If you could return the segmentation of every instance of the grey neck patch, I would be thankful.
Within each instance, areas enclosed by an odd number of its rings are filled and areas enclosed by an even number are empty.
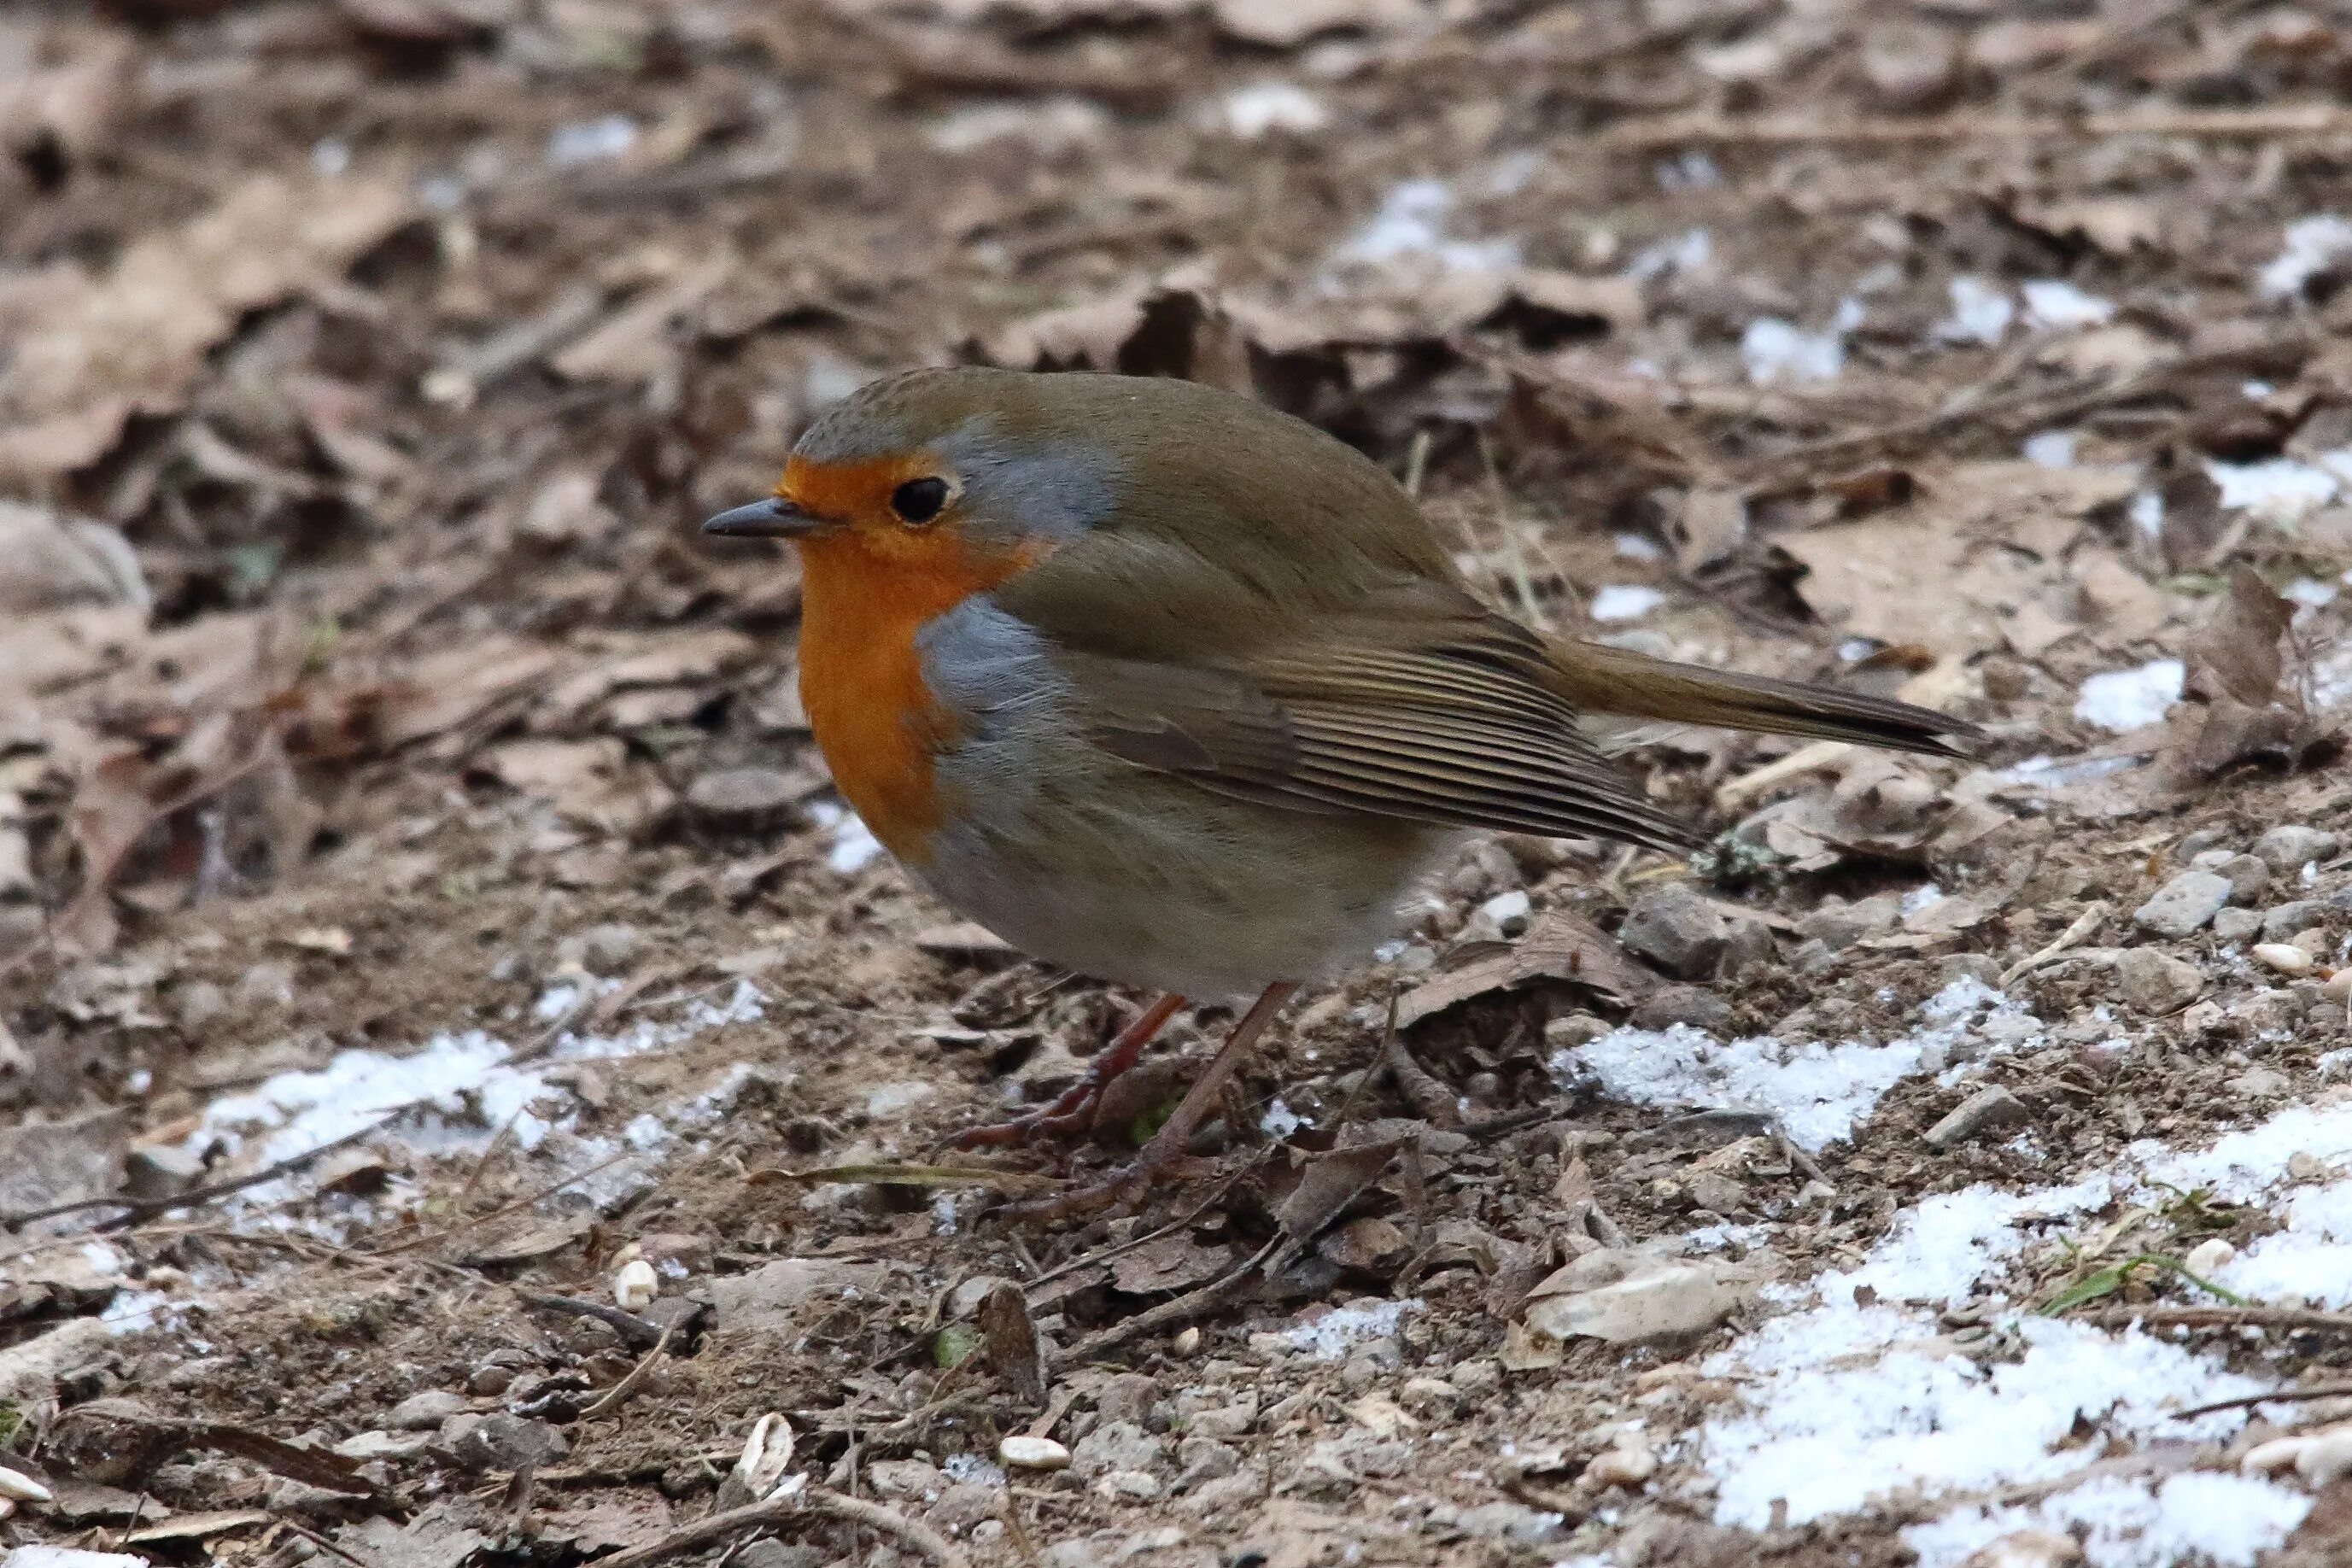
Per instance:
[[[994,416],[980,415],[929,447],[963,483],[960,510],[969,529],[978,535],[1009,544],[1041,537],[1061,543],[1074,538],[1109,517],[1117,503],[1122,465],[1101,447],[1082,437],[1059,439],[1049,452],[1003,434]]]

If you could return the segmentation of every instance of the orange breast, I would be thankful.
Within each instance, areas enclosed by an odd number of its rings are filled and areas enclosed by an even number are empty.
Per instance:
[[[903,861],[921,866],[946,809],[934,781],[933,758],[957,736],[959,725],[924,682],[916,637],[926,623],[1018,569],[1020,561],[978,561],[945,530],[909,552],[902,536],[887,552],[874,549],[859,531],[850,530],[804,539],[799,683],[804,708],[839,791],[881,842]]]

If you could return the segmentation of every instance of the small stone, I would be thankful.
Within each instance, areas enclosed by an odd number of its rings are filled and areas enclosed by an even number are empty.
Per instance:
[[[2219,845],[2223,836],[2216,829],[2200,829],[2186,835],[2175,847],[2174,857],[2179,863],[2185,865],[2194,864],[2197,857]]]
[[[1091,1477],[1119,1471],[1143,1471],[1162,1461],[1165,1445],[1131,1421],[1104,1421],[1079,1441],[1073,1452],[1073,1464],[1080,1474]]]
[[[2184,1033],[2193,1037],[2208,1033],[2222,1023],[2226,1015],[2219,1005],[2209,1000],[2195,1003],[2178,1016],[2179,1026]]]
[[[2315,965],[2312,955],[2303,948],[2288,942],[2265,942],[2254,945],[2251,950],[2251,955],[2256,962],[2283,975],[2295,977],[2310,973]]]
[[[1689,980],[1713,977],[1730,947],[1730,926],[1719,907],[1687,882],[1670,882],[1651,890],[1635,902],[1617,932],[1623,947],[1675,977]]]
[[[22,1472],[0,1466],[0,1499],[17,1503],[47,1503],[54,1500],[54,1494],[47,1486]]]
[[[778,825],[786,818],[795,802],[809,792],[806,782],[773,769],[752,765],[706,772],[688,784],[684,798],[688,810],[709,826],[731,831],[751,831]]]
[[[1934,1125],[1925,1136],[1925,1141],[1932,1149],[1948,1150],[1988,1133],[2032,1122],[2032,1112],[2014,1094],[1998,1086],[1991,1086],[1975,1093]]]
[[[2292,941],[2306,929],[2316,927],[2325,928],[2329,908],[2323,900],[2297,900],[2275,906],[2262,916],[2261,926],[2262,940],[2271,942]]]
[[[2267,830],[2252,846],[2252,853],[2280,875],[2294,875],[2307,863],[2330,859],[2336,851],[2339,840],[2336,834],[2303,825],[2282,825]]]
[[[1634,1010],[1629,1021],[1636,1028],[1660,1030],[1679,1023],[1707,1032],[1722,1031],[1732,1024],[1735,1013],[1729,1001],[1715,992],[1701,986],[1677,984],[1660,986]]]
[[[2284,1095],[2289,1088],[2289,1081],[2284,1075],[2272,1068],[2257,1065],[2247,1068],[2227,1081],[2225,1086],[2236,1094],[2248,1099],[2263,1100],[2274,1099]]]
[[[1656,1458],[1647,1446],[1637,1441],[1611,1448],[1596,1457],[1588,1464],[1581,1479],[1594,1487],[1636,1489],[1648,1480],[1657,1468]]]
[[[1486,1356],[1461,1362],[1447,1373],[1447,1382],[1463,1394],[1475,1395],[1490,1392],[1500,1386],[1502,1371],[1499,1362]]]
[[[2225,1238],[2215,1237],[2200,1243],[2189,1252],[2184,1259],[2184,1266],[2189,1273],[2210,1280],[2215,1273],[2236,1258],[2238,1250]]]
[[[2163,1016],[2179,1010],[2203,992],[2205,982],[2202,971],[2194,965],[2152,947],[2129,948],[2117,956],[2115,966],[2119,988],[2126,1003],[2144,1015]]]
[[[2230,901],[2241,904],[2252,903],[2267,887],[2271,873],[2268,866],[2253,856],[2215,849],[2198,856],[2191,865],[2196,868],[2210,871],[2223,878],[2231,886]]]
[[[1454,1522],[1466,1535],[1475,1538],[1503,1540],[1533,1546],[1555,1539],[1561,1533],[1562,1521],[1558,1513],[1539,1510],[1514,1501],[1497,1501],[1463,1510]]]
[[[2263,917],[2256,910],[2234,907],[2222,910],[2214,916],[2210,928],[2218,940],[2226,943],[2244,942],[2254,937],[2263,928]]]
[[[1544,1028],[1544,1043],[1548,1050],[1574,1050],[1611,1032],[1612,1026],[1597,1016],[1585,1012],[1572,1012],[1548,1021]]]
[[[1189,1359],[1198,1353],[1203,1340],[1202,1331],[1196,1325],[1182,1329],[1171,1342],[1169,1353],[1178,1359]]]
[[[615,1302],[624,1311],[641,1314],[659,1295],[659,1278],[652,1264],[639,1257],[625,1263],[615,1272],[613,1288]]]
[[[2322,985],[2323,995],[2340,1003],[2352,999],[2352,964],[2336,971]]]
[[[1990,955],[1979,953],[1958,953],[1945,956],[1937,963],[1937,980],[1939,987],[1963,980],[1973,980],[1990,989],[2000,990],[2001,966]]]
[[[206,1170],[200,1155],[174,1145],[141,1145],[127,1152],[123,1163],[123,1189],[133,1198],[151,1199],[168,1197],[187,1191],[203,1179]]]
[[[2191,869],[2175,876],[2133,913],[2136,924],[2158,935],[2177,939],[2188,937],[2206,925],[2231,900],[2233,886],[2227,879],[2210,870]]]
[[[467,1409],[466,1399],[453,1391],[431,1389],[418,1392],[400,1401],[386,1415],[384,1425],[393,1431],[436,1431],[452,1416]]]
[[[1067,1468],[1073,1461],[1070,1450],[1060,1443],[1048,1438],[1014,1435],[1001,1439],[998,1451],[1000,1461],[1009,1468],[1044,1471],[1053,1471]]]
[[[2084,1560],[2083,1548],[2069,1535],[2046,1530],[2028,1529],[2012,1531],[1990,1542],[1964,1559],[1959,1568],[2071,1568]]]
[[[459,1465],[467,1469],[512,1471],[528,1465],[537,1465],[569,1451],[568,1442],[559,1431],[541,1421],[499,1413],[479,1417],[455,1418],[469,1422],[448,1446]]]
[[[1473,928],[1484,927],[1505,938],[1515,937],[1524,933],[1529,922],[1531,909],[1529,895],[1525,890],[1514,889],[1493,896],[1481,904],[1473,917]]]
[[[1108,1496],[1140,1500],[1150,1500],[1158,1498],[1164,1489],[1158,1479],[1147,1472],[1139,1470],[1122,1469],[1107,1472],[1095,1482],[1097,1491]]]
[[[383,1459],[406,1459],[421,1455],[435,1441],[431,1434],[413,1432],[400,1433],[373,1429],[356,1434],[335,1444],[332,1450],[337,1456],[363,1463]]]
[[[1180,1472],[1179,1487],[1186,1489],[1237,1473],[1242,1459],[1239,1451],[1230,1445],[1206,1437],[1192,1436],[1181,1443],[1178,1451]]]

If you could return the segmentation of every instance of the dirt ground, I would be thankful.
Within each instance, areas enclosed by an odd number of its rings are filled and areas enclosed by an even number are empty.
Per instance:
[[[2352,7],[2148,0],[19,0],[0,16],[0,1543],[171,1562],[458,1568],[494,1561],[1124,1564],[2333,1563],[2352,1561],[2352,1404],[2251,1399],[2352,1382],[2351,803],[2339,736],[2352,707]],[[1416,489],[1482,592],[1551,628],[1688,658],[1904,692],[1984,727],[1965,763],[1680,731],[1616,735],[1653,793],[1719,836],[1686,863],[1590,842],[1481,841],[1446,870],[1404,938],[1292,1007],[1180,1181],[1104,1217],[1016,1223],[991,1208],[1105,1170],[1163,1114],[1227,1016],[1186,1020],[1076,1145],[947,1157],[942,1136],[1057,1093],[1140,998],[1039,968],[920,893],[830,795],[794,692],[790,554],[699,536],[700,518],[765,492],[802,426],[872,374],[950,361],[1185,375],[1253,394],[1359,444]],[[1024,1436],[1064,1446],[1066,1469],[1014,1464]],[[764,1415],[791,1451],[738,1464]]]

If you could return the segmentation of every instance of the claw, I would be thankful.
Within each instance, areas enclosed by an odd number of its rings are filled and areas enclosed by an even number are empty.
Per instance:
[[[1091,1061],[1077,1083],[1047,1105],[1003,1122],[966,1130],[947,1139],[941,1147],[960,1152],[983,1147],[1025,1142],[1041,1134],[1056,1136],[1086,1131],[1105,1089],[1111,1081],[1133,1067],[1151,1040],[1184,1004],[1184,998],[1171,993],[1160,997],[1128,1025]]]

